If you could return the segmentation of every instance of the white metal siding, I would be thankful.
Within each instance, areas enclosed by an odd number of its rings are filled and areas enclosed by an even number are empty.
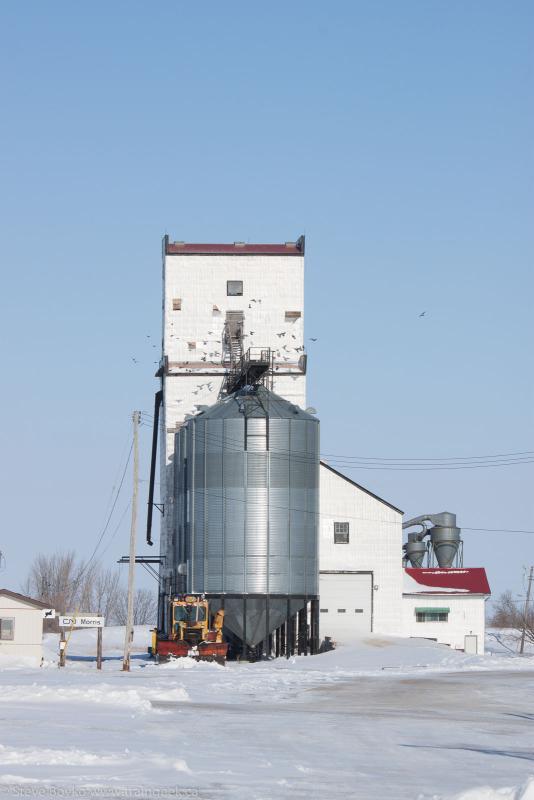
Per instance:
[[[242,312],[244,316],[243,330],[244,334],[243,347],[270,347],[275,351],[277,365],[282,372],[291,363],[295,368],[304,347],[304,257],[292,255],[190,255],[170,254],[163,257],[163,353],[170,363],[182,363],[184,367],[174,369],[174,375],[164,377],[164,403],[160,426],[161,502],[165,503],[165,514],[161,519],[161,553],[166,554],[168,536],[172,536],[174,430],[183,422],[186,415],[196,413],[199,405],[211,405],[216,402],[223,379],[222,366],[220,375],[202,375],[186,366],[184,362],[221,362],[224,322],[228,311]],[[273,383],[274,392],[302,407],[306,408],[306,376],[298,372],[292,375],[279,375],[275,372]],[[243,296],[227,296],[227,280],[243,280]],[[286,318],[286,311],[300,311],[300,317]],[[173,302],[180,298],[180,310],[174,310]]]
[[[435,639],[439,642],[450,646],[455,649],[464,650],[466,635],[477,635],[478,653],[483,655],[484,649],[485,623],[485,597],[481,595],[462,595],[449,593],[440,595],[420,593],[416,595],[405,594],[402,599],[403,625],[403,632],[405,636]],[[450,608],[447,622],[417,622],[416,615],[416,609],[421,607]]]
[[[15,598],[0,596],[0,617],[14,618],[14,640],[0,640],[0,655],[32,657],[40,660],[42,656],[42,631],[43,627],[42,610],[30,606]]]
[[[321,573],[319,582],[320,600],[320,636],[322,640],[327,635],[339,644],[345,644],[371,631],[372,625],[372,576],[368,574],[357,574]]]
[[[372,572],[375,588],[373,592],[373,631],[380,634],[402,635],[401,603],[403,574],[402,561],[402,514],[321,464],[320,473],[320,544],[319,571],[339,571]],[[336,544],[334,540],[334,522],[349,522],[349,544]]]

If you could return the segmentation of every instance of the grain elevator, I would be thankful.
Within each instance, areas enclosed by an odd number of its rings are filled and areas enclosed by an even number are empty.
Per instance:
[[[281,244],[196,244],[173,242],[163,238],[163,311],[162,358],[158,372],[162,387],[155,397],[160,443],[160,622],[165,620],[165,604],[175,592],[194,591],[212,595],[212,605],[225,604],[225,632],[237,649],[269,647],[284,649],[290,639],[295,649],[311,646],[312,634],[317,638],[316,621],[319,440],[319,420],[306,409],[306,357],[303,338],[304,271],[304,238]],[[152,514],[153,484],[148,512]]]

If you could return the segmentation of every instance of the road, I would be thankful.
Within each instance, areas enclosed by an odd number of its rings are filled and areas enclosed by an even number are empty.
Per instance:
[[[192,703],[180,708],[181,721],[198,735],[208,735],[208,731],[224,731],[224,741],[209,744],[211,764],[225,764],[230,774],[241,779],[221,785],[220,794],[240,798],[327,798],[424,800],[486,784],[495,787],[520,784],[534,772],[534,699],[534,672],[487,672],[472,671],[406,677],[384,676],[359,678],[323,687],[313,687],[282,704],[226,703]],[[248,792],[240,792],[249,765],[257,765]],[[278,771],[278,794],[273,793],[273,778],[269,765]]]

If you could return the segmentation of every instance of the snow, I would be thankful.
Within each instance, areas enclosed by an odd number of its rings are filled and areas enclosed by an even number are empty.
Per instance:
[[[460,588],[456,588],[427,585],[416,580],[405,571],[403,574],[403,594],[425,594],[429,593],[434,594],[445,594],[449,593],[454,594],[470,593],[468,589]]]
[[[518,787],[506,787],[498,790],[485,786],[466,791],[445,800],[534,800],[534,779],[533,779]]]
[[[123,629],[105,629],[103,671],[95,670],[96,631],[76,631],[69,642],[67,667],[57,668],[57,636],[47,635],[43,668],[0,658],[0,798],[21,795],[47,797],[197,797],[203,800],[339,799],[374,800],[534,800],[534,755],[531,733],[534,711],[528,700],[534,692],[534,661],[531,655],[519,658],[511,631],[490,631],[485,656],[469,656],[430,641],[369,635],[356,644],[316,656],[223,666],[181,659],[157,666],[146,657],[149,628],[136,628],[131,673],[122,672]]]

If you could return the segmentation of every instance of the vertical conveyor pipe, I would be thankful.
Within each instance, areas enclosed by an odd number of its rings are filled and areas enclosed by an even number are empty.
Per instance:
[[[155,393],[154,414],[151,460],[148,500],[147,518],[146,539],[147,544],[152,546],[153,542],[151,537],[154,500],[155,470],[156,469],[157,449],[159,426],[159,413],[163,398],[163,392],[161,389]]]

